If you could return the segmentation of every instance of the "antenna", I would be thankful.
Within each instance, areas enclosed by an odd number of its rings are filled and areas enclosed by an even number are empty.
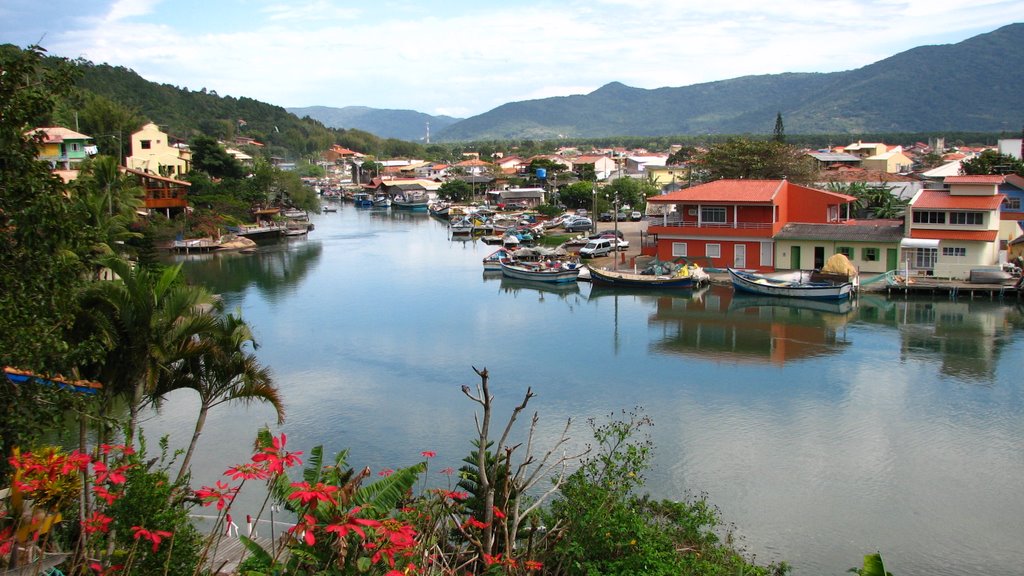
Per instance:
[[[426,130],[425,143],[428,144],[430,143],[430,128],[429,121],[426,121]]]

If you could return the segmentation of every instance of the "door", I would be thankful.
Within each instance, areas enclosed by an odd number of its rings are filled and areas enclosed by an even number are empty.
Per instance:
[[[801,265],[801,246],[793,246],[791,249],[791,258],[790,269],[800,269]]]
[[[899,252],[897,249],[889,248],[887,251],[887,270],[894,270],[898,269],[899,265]]]
[[[816,246],[814,249],[814,260],[813,269],[820,270],[824,266],[825,260],[825,247]]]
[[[746,246],[743,244],[736,244],[734,247],[734,267],[739,269],[746,268]]]

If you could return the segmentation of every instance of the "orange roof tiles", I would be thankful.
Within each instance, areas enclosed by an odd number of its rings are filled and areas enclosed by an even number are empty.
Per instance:
[[[946,190],[923,190],[911,206],[915,210],[929,209],[934,210],[998,210],[1005,195],[968,196],[952,195]]]
[[[1006,177],[1002,175],[962,175],[960,176],[947,176],[944,180],[945,183],[965,184],[1002,184]]]
[[[996,240],[998,235],[998,230],[984,230],[980,231],[974,230],[924,229],[911,229],[910,238],[927,239],[950,240],[992,242]]]
[[[662,202],[666,203],[689,202],[755,203],[772,203],[782,189],[786,181],[782,180],[740,180],[724,179],[649,198],[648,202]]]

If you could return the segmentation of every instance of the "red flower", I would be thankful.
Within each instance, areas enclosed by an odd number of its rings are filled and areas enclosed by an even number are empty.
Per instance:
[[[494,506],[493,509],[494,517],[497,519],[502,519],[506,518],[506,515],[496,506]]]
[[[331,494],[338,491],[338,487],[324,484],[319,482],[312,488],[308,482],[291,483],[292,488],[299,489],[288,496],[289,500],[299,499],[303,505],[309,505],[310,502],[329,502],[333,504],[337,504]]]
[[[264,447],[260,453],[255,454],[252,458],[252,462],[264,462],[267,470],[271,474],[283,474],[285,467],[291,467],[302,463],[298,456],[302,454],[302,451],[292,452],[285,451],[286,440],[286,436],[283,432],[279,437],[272,437],[272,441],[271,446]]]
[[[116,492],[112,492],[101,486],[93,486],[92,490],[97,497],[102,499],[106,501],[108,505],[112,505],[122,494]]]
[[[544,566],[541,562],[533,560],[528,560],[524,562],[524,566],[526,569],[531,571],[535,570],[539,570]]]
[[[382,520],[379,527],[375,528],[380,538],[376,542],[363,545],[368,549],[377,549],[370,561],[376,563],[382,556],[387,557],[390,566],[394,567],[394,558],[395,554],[412,548],[415,544],[416,531],[411,525],[405,524],[393,518]]]
[[[294,535],[298,533],[306,543],[307,545],[312,546],[315,544],[315,539],[314,530],[316,526],[316,518],[308,514],[304,515],[303,519],[287,530]]]
[[[160,543],[162,539],[173,535],[173,532],[158,530],[149,530],[138,526],[134,526],[130,529],[133,531],[133,538],[136,540],[143,538],[152,542],[152,549],[154,553],[157,552]]]
[[[82,529],[87,534],[92,534],[98,532],[108,533],[109,529],[109,525],[114,519],[94,510],[91,516],[82,522]]]
[[[468,499],[469,495],[468,492],[450,491],[439,491],[445,498],[450,499],[454,501],[462,501]]]
[[[426,458],[432,458],[436,456],[436,452],[434,451],[425,451],[421,452],[421,455]]]
[[[101,461],[96,461],[92,463],[94,472],[96,473],[96,483],[101,484],[109,481],[114,484],[123,484],[127,481],[124,472],[131,467],[130,463],[111,470]]]
[[[254,479],[259,480],[264,480],[269,477],[269,473],[264,466],[252,463],[245,463],[227,469],[222,475],[229,476],[233,480],[237,480],[241,479],[248,480]]]
[[[378,472],[378,476],[386,477],[391,475],[395,472],[394,471],[393,469],[387,468],[388,469],[383,469]]]
[[[106,455],[119,452],[124,455],[131,455],[135,453],[134,448],[131,446],[121,444],[119,445],[101,444],[100,447],[102,453]]]
[[[466,527],[471,527],[479,529],[485,529],[489,524],[482,522],[471,516],[470,516],[462,526],[465,530]]]
[[[97,572],[97,576],[112,576],[118,573],[123,567],[123,565],[115,565],[105,568],[97,562],[94,562],[89,565],[89,568]]]
[[[361,509],[357,507],[352,510],[343,523],[328,525],[325,529],[327,532],[336,533],[339,538],[344,538],[350,531],[359,534],[365,541],[366,537],[363,527],[379,528],[381,524],[379,521],[373,519],[361,518],[353,516]]]
[[[440,473],[446,475],[450,476],[454,473],[454,469],[450,467],[448,467],[441,470]]]
[[[195,495],[203,501],[203,506],[207,506],[215,502],[217,503],[217,510],[222,510],[226,504],[232,502],[239,489],[238,487],[232,487],[228,484],[218,480],[215,487],[204,486],[199,490],[195,490]]]

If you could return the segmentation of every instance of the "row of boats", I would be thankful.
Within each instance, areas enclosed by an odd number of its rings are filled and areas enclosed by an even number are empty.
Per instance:
[[[517,250],[502,248],[483,258],[484,271],[500,271],[505,278],[557,284],[588,280],[594,284],[611,287],[669,289],[692,289],[710,282],[711,276],[697,264],[680,259],[672,262],[653,260],[644,269],[622,270],[590,267],[568,257],[564,249],[525,248]],[[850,299],[856,285],[847,279],[823,278],[807,271],[798,271],[773,275],[764,275],[736,269],[726,268],[735,291],[763,296],[793,298],[823,301],[840,301]]]

